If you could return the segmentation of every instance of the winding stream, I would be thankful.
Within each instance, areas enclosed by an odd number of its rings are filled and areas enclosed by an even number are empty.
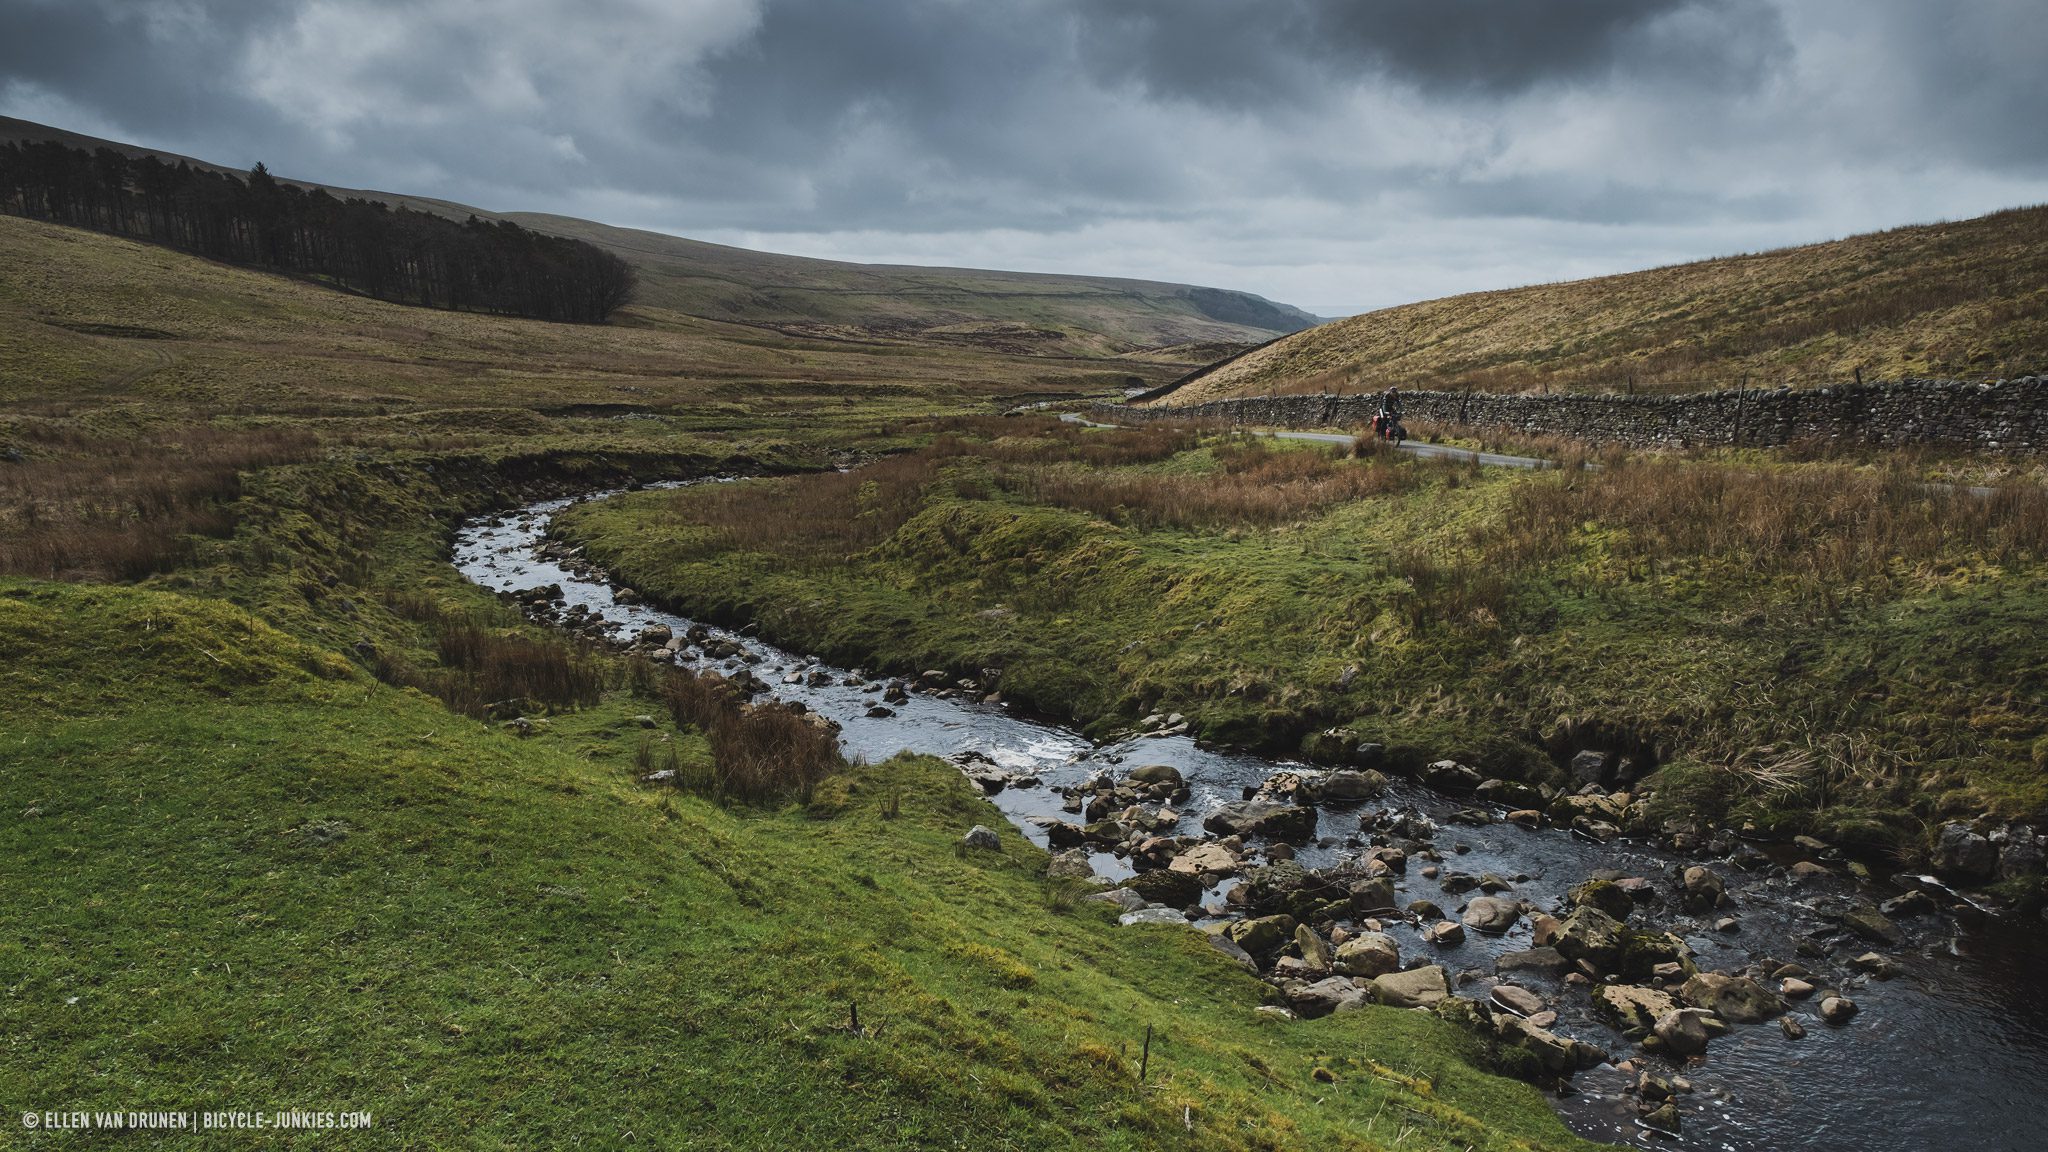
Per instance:
[[[1819,943],[1827,955],[1801,961],[1854,997],[1862,1011],[1843,1028],[1824,1024],[1811,1001],[1791,1006],[1807,1035],[1792,1041],[1773,1023],[1736,1027],[1688,1065],[1635,1053],[1637,1064],[1665,1076],[1682,1074],[1696,1090],[1679,1098],[1684,1133],[1670,1138],[1639,1126],[1631,1075],[1608,1064],[1577,1075],[1575,1094],[1554,1100],[1565,1121],[1587,1138],[1662,1148],[1858,1152],[1966,1147],[1976,1152],[2048,1148],[2039,1113],[2048,1101],[2048,1003],[2040,979],[2048,962],[2048,929],[2036,918],[1963,925],[1946,916],[1899,919],[1900,941],[1882,950],[1905,966],[1902,978],[1881,982],[1853,973],[1846,961],[1870,946],[1837,933],[1822,912],[1859,894],[1851,881],[1828,878],[1796,882],[1778,864],[1746,869],[1716,861],[1735,902],[1739,933],[1716,933],[1712,921],[1725,913],[1687,914],[1670,901],[1648,921],[1686,937],[1702,968],[1739,968],[1762,956],[1791,960],[1802,937]],[[1003,788],[991,800],[1036,844],[1047,842],[1034,817],[1065,818],[1057,788],[1145,764],[1173,764],[1191,785],[1179,831],[1198,834],[1202,815],[1291,764],[1201,747],[1182,736],[1142,737],[1102,747],[1065,728],[1012,714],[1004,707],[914,692],[888,716],[869,716],[880,686],[753,639],[714,629],[712,635],[742,647],[744,655],[710,661],[695,647],[681,664],[702,670],[750,668],[773,692],[838,722],[847,755],[876,761],[906,750],[959,760],[983,759],[1029,781]],[[1354,854],[1361,811],[1402,810],[1434,820],[1445,869],[1513,878],[1513,896],[1554,909],[1569,888],[1600,868],[1648,878],[1668,893],[1673,870],[1696,862],[1626,839],[1601,846],[1554,829],[1530,830],[1502,822],[1467,828],[1449,820],[1464,804],[1397,780],[1388,795],[1363,805],[1320,807],[1318,835],[1334,847],[1304,847],[1296,858],[1311,868]],[[466,523],[457,537],[453,563],[470,580],[496,592],[559,584],[567,606],[583,605],[622,640],[655,623],[682,635],[693,622],[639,604],[619,604],[610,585],[541,556],[547,524],[571,500],[552,500]],[[1439,950],[1399,920],[1389,924],[1405,958],[1426,957],[1472,979],[1456,992],[1482,999],[1493,982],[1493,957],[1531,946],[1527,919],[1501,938],[1472,933],[1457,947]],[[1586,991],[1524,971],[1515,981],[1542,994],[1560,1013],[1554,1031],[1603,1047],[1619,1061],[1632,1045],[1592,1014]],[[1398,880],[1398,902],[1427,897],[1454,911],[1463,901],[1412,869]],[[1105,853],[1094,856],[1099,874],[1130,875],[1126,863]],[[1220,905],[1220,887],[1204,903]]]

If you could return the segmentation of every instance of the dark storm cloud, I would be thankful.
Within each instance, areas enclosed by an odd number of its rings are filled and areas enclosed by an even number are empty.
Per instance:
[[[1495,0],[1275,0],[1254,6],[1226,0],[1108,0],[1076,9],[1095,38],[1086,57],[1101,74],[1139,79],[1155,91],[1210,103],[1256,108],[1274,100],[1314,100],[1331,87],[1382,74],[1432,93],[1502,96],[1549,84],[1594,81],[1631,69],[1708,74],[1718,79],[1739,80],[1780,48],[1774,11],[1746,0],[1558,0],[1552,3],[1500,3]],[[1659,34],[1676,28],[1679,42]]]
[[[2048,35],[2048,13],[2034,0],[1279,0],[0,0],[0,112],[338,184],[401,189],[504,209],[533,208],[842,256],[1020,264],[1221,280],[1298,299],[1342,299],[1381,268],[1409,294],[1696,256],[2048,198],[2048,74],[2032,57]]]

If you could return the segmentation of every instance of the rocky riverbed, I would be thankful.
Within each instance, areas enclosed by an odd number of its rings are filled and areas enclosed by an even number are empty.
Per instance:
[[[1964,1139],[1980,1149],[2037,1148],[2034,1099],[2048,1072],[2048,1015],[2037,982],[2048,934],[2038,919],[1999,915],[1935,876],[1874,876],[1823,843],[1753,843],[1728,830],[1657,826],[1626,762],[1595,751],[1573,762],[1570,790],[1541,790],[1441,760],[1410,780],[1381,773],[1374,748],[1331,734],[1328,765],[1287,764],[1196,745],[1172,715],[1151,717],[1127,738],[1104,746],[1003,706],[1000,669],[885,677],[825,666],[757,640],[656,611],[544,534],[558,500],[465,525],[454,560],[468,578],[517,600],[536,618],[804,706],[837,728],[849,754],[879,759],[905,749],[951,758],[1029,838],[1051,850],[1050,876],[1117,906],[1125,924],[1189,924],[1273,989],[1261,1012],[1313,1017],[1376,1002],[1437,1012],[1484,1037],[1502,1067],[1555,1091],[1560,1113],[1588,1137],[1653,1146],[1746,1149],[1931,1148]],[[2030,829],[1945,829],[1942,861],[1957,884],[2041,864]]]

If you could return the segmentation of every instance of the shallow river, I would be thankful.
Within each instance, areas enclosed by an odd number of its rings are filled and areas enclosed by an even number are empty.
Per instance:
[[[1728,936],[1670,902],[1647,920],[1687,937],[1702,968],[1738,968],[1760,956],[1794,960],[1794,939],[1816,934],[1832,955],[1802,961],[1857,1000],[1862,1012],[1842,1028],[1825,1025],[1811,1002],[1792,1006],[1807,1035],[1790,1041],[1775,1023],[1736,1027],[1689,1065],[1638,1055],[1639,1062],[1662,1075],[1683,1074],[1696,1090],[1679,1098],[1685,1131],[1674,1139],[1639,1127],[1628,1075],[1607,1064],[1576,1076],[1577,1093],[1554,1102],[1572,1128],[1593,1139],[1663,1148],[1856,1152],[1964,1147],[1976,1152],[2048,1148],[2048,995],[2048,934],[2040,920],[1993,919],[1968,927],[1944,916],[1900,920],[1901,942],[1881,950],[1904,963],[1907,975],[1892,981],[1864,980],[1845,963],[1869,946],[1833,932],[1818,910],[1857,894],[1848,880],[1794,883],[1780,867],[1745,871],[1721,862],[1742,928]],[[867,716],[879,692],[829,667],[830,687],[782,682],[787,674],[819,665],[751,638],[713,630],[744,647],[775,696],[799,702],[840,724],[847,755],[877,761],[904,750],[951,758],[977,754],[1007,769],[1036,775],[1038,785],[1006,788],[991,798],[1033,841],[1046,842],[1031,816],[1065,817],[1056,787],[1143,764],[1172,764],[1192,785],[1180,831],[1199,834],[1202,815],[1290,764],[1199,747],[1184,737],[1146,737],[1099,747],[1073,731],[991,705],[914,693],[885,719]],[[1553,829],[1530,831],[1504,822],[1469,828],[1448,823],[1462,804],[1398,780],[1387,796],[1363,805],[1322,807],[1318,834],[1338,842],[1358,835],[1360,811],[1404,808],[1437,821],[1444,869],[1516,878],[1513,895],[1554,909],[1567,889],[1603,867],[1655,880],[1668,893],[1673,869],[1695,862],[1628,840],[1601,846]],[[494,591],[560,584],[568,605],[585,604],[623,638],[659,622],[682,634],[693,622],[651,608],[617,603],[610,587],[537,556],[550,516],[571,501],[557,499],[464,525],[453,560],[465,577]],[[1462,946],[1438,951],[1403,924],[1392,927],[1405,957],[1431,956],[1451,972],[1476,974],[1458,993],[1484,998],[1497,953],[1530,947],[1527,919],[1504,937],[1469,934]],[[1620,1060],[1631,1045],[1592,1015],[1585,991],[1524,971],[1516,981],[1541,992],[1561,1014],[1554,1030],[1599,1045]],[[1426,897],[1454,911],[1462,902],[1411,867],[1399,880],[1399,903]],[[1351,849],[1303,849],[1298,858],[1306,867],[1334,863]],[[1097,872],[1114,878],[1130,874],[1122,860],[1099,853]],[[736,670],[742,661],[697,659],[684,666]]]

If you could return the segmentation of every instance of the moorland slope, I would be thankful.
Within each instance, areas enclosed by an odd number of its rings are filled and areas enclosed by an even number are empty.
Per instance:
[[[1290,336],[1197,377],[1157,399],[1172,405],[1268,393],[1377,391],[1389,386],[1456,391],[1690,392],[1725,388],[1821,385],[1863,378],[2001,379],[2039,370],[2048,344],[2048,208],[2032,206],[1963,221],[1906,227],[1822,243],[1585,280],[1474,293],[1369,312]]]

